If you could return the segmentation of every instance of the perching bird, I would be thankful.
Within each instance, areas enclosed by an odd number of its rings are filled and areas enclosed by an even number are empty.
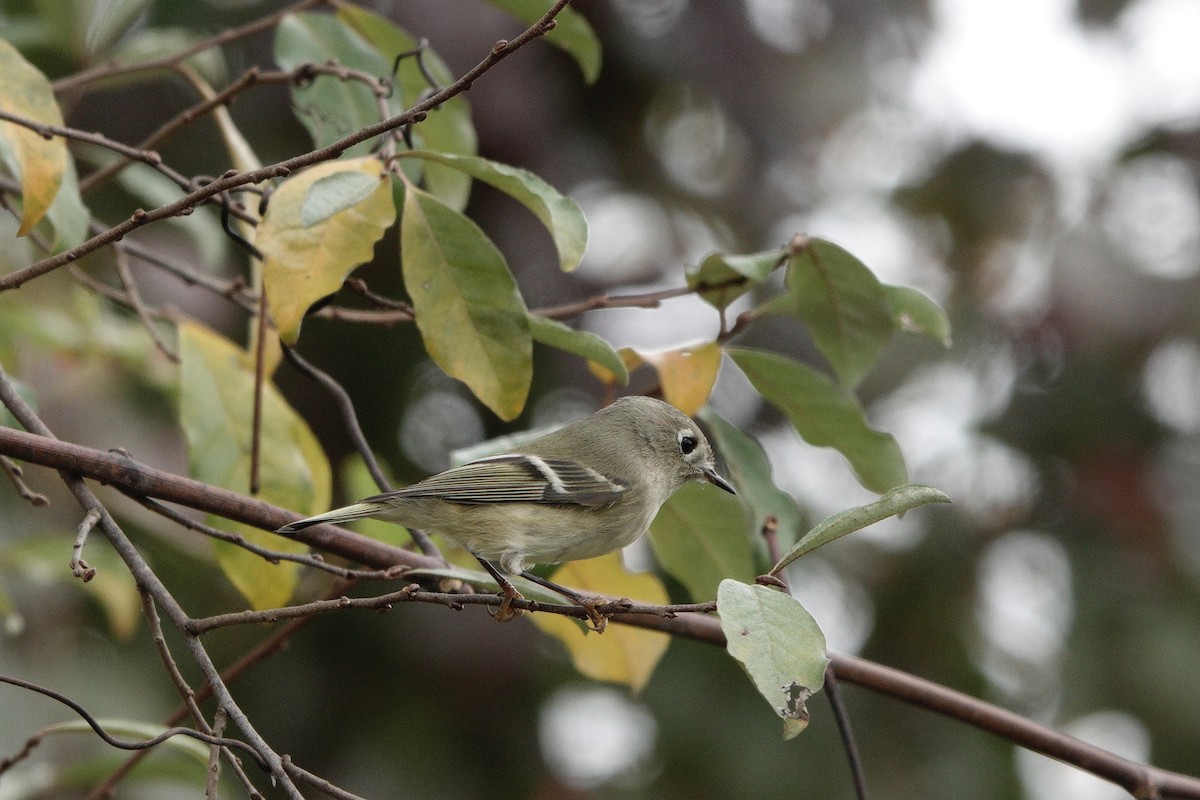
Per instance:
[[[686,482],[703,479],[733,494],[733,486],[715,471],[713,448],[695,423],[672,406],[657,399],[633,395],[527,444],[520,451],[487,457],[441,472],[413,485],[286,525],[276,532],[286,535],[320,523],[339,523],[362,518],[377,518],[446,537],[469,550],[497,581],[505,595],[497,619],[509,619],[516,615],[509,604],[522,596],[492,563],[497,561],[504,572],[521,575],[582,603],[580,595],[527,572],[534,564],[554,564],[600,556],[630,544],[646,531],[662,504]]]

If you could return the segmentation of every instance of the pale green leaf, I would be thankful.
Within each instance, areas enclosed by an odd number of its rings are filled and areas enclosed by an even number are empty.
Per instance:
[[[757,689],[784,723],[784,739],[791,739],[807,727],[809,716],[805,703],[810,696],[822,688],[827,664],[825,637],[809,613],[791,595],[758,585],[749,585],[732,580],[721,581],[717,597],[721,626],[727,640],[726,650],[742,665]]]
[[[31,129],[6,121],[0,121],[0,137],[6,145],[6,153],[11,159],[10,169],[20,181],[22,193],[22,208],[18,236],[26,236],[46,213],[58,194],[66,172],[69,158],[65,142],[60,136],[46,139]],[[62,126],[63,119],[49,81],[8,42],[0,38],[0,110],[45,124]]]
[[[852,388],[873,368],[893,329],[890,305],[878,279],[859,259],[837,245],[822,239],[799,237],[788,263],[786,303],[791,312],[804,321],[817,345],[843,384]]]
[[[304,197],[301,208],[301,227],[308,228],[327,220],[331,217],[356,205],[365,200],[380,186],[380,176],[358,171],[337,171],[319,178],[310,185]]]
[[[952,343],[950,323],[945,311],[929,297],[918,290],[909,286],[884,284],[883,288],[890,307],[894,324],[897,330],[925,335],[941,343],[944,347],[949,348]]]
[[[656,557],[661,566],[684,586],[693,601],[700,602],[710,600],[715,596],[717,587],[723,579],[753,580],[754,568],[744,510],[737,498],[712,486],[691,483],[676,492],[659,511],[649,530],[650,541]]]
[[[600,73],[602,55],[600,42],[587,20],[568,6],[556,18],[555,28],[545,37],[546,41],[568,53],[578,63],[587,84],[594,83]],[[527,25],[541,18],[551,7],[553,0],[489,0],[490,4],[507,12]]]
[[[97,724],[109,734],[119,738],[137,741],[149,740],[164,733],[168,728],[160,724],[120,718],[102,717],[96,719]],[[158,746],[184,754],[202,766],[207,767],[210,753],[210,746],[192,737],[184,735],[175,735],[166,739]],[[41,734],[83,733],[95,738],[95,730],[84,720],[73,720],[66,722],[52,724],[42,729]]]
[[[378,78],[390,78],[392,64],[370,43],[350,27],[331,15],[312,13],[286,15],[275,29],[274,59],[282,68],[293,70],[306,63],[324,64],[333,61],[343,66],[356,69]],[[311,81],[292,87],[293,107],[299,120],[309,131],[316,147],[323,147],[382,119],[379,100],[369,86],[359,80],[345,80],[335,76],[315,76]],[[351,155],[366,155],[374,146],[374,140],[366,140],[347,150]],[[387,117],[400,113],[399,97],[394,95],[384,101]]]
[[[480,401],[505,421],[515,419],[524,407],[532,380],[532,341],[526,308],[502,255],[476,224],[425,191],[410,187],[406,194],[401,226],[401,246],[404,280],[415,311],[416,323],[430,357],[449,375],[465,383]]]
[[[526,170],[478,157],[420,150],[414,150],[400,155],[433,162],[461,171],[502,191],[525,206],[546,228],[553,238],[559,257],[560,268],[565,272],[573,271],[583,258],[588,236],[587,220],[576,203],[560,193],[538,176]]]
[[[253,398],[255,378],[249,354],[226,339],[195,322],[179,323],[180,385],[180,418],[187,442],[191,477],[238,493],[247,491],[249,484]],[[328,509],[330,498],[330,470],[319,444],[303,419],[288,405],[273,384],[263,385],[259,499],[307,515]],[[229,579],[256,609],[285,605],[297,583],[299,564],[288,562],[273,564],[231,543],[214,542],[218,561]],[[218,517],[210,517],[209,524],[238,534],[261,546],[291,552],[304,552],[304,544]]]
[[[466,96],[460,93],[431,111],[424,120],[411,126],[415,147],[448,154],[475,155],[477,148],[477,138]],[[413,36],[384,17],[357,6],[347,4],[338,7],[337,16],[369,42],[390,62],[400,55],[414,52],[420,44]],[[399,61],[394,78],[404,108],[411,108],[426,94],[453,83],[454,75],[442,59],[428,46],[422,53],[422,63],[429,74],[439,85],[431,87],[415,56],[410,56]],[[460,170],[429,162],[424,171],[426,188],[450,207],[462,212],[469,197],[472,178]]]
[[[892,516],[900,515],[909,510],[932,503],[948,503],[952,501],[946,494],[935,488],[924,484],[905,484],[891,489],[877,500],[865,505],[842,511],[827,518],[811,530],[786,553],[770,571],[774,576],[798,558],[836,539]]]
[[[549,318],[530,314],[529,321],[531,336],[535,342],[566,351],[583,357],[608,369],[622,385],[628,384],[628,372],[621,358],[608,342],[595,334],[574,329],[563,323]]]
[[[907,481],[907,472],[903,456],[894,437],[869,427],[862,409],[854,395],[811,368],[780,355],[756,350],[731,348],[726,351],[762,396],[784,412],[803,439],[816,446],[835,448],[846,457],[861,483],[867,488],[882,492]]]
[[[762,282],[786,260],[787,252],[783,247],[774,250],[748,255],[728,255],[721,253],[713,253],[707,256],[694,268],[688,269],[686,275],[688,287],[698,292],[701,298],[718,309],[723,309],[739,297]]]
[[[293,344],[298,338],[303,317],[312,304],[339,289],[350,271],[372,258],[374,246],[395,219],[391,182],[383,177],[381,161],[372,157],[321,163],[289,178],[275,191],[256,233],[254,243],[263,255],[263,279],[270,310],[284,343]],[[374,181],[375,188],[362,199],[306,226],[304,206],[309,202],[310,190],[324,177],[356,171]]]
[[[777,539],[782,549],[789,547],[799,538],[801,522],[800,513],[793,497],[777,487],[773,479],[771,465],[764,450],[758,442],[735,427],[709,407],[700,411],[700,419],[706,424],[718,454],[738,492],[738,497],[754,514],[753,532],[761,531],[768,517],[775,520]]]

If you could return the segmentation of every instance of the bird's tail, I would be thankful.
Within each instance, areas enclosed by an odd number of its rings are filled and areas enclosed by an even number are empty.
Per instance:
[[[327,523],[341,523],[372,516],[378,513],[383,508],[382,504],[371,502],[362,502],[333,510],[311,517],[295,521],[276,530],[280,534],[292,534],[310,526]]]

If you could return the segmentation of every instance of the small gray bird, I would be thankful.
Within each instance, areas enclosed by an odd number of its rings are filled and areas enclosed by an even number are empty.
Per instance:
[[[493,562],[508,574],[519,574],[587,606],[582,596],[528,572],[529,567],[597,557],[629,545],[646,531],[662,504],[687,481],[705,480],[733,494],[733,486],[715,471],[713,448],[695,423],[672,406],[657,399],[633,395],[529,443],[521,451],[482,458],[432,476],[413,485],[286,525],[276,532],[286,535],[320,523],[339,523],[362,518],[377,518],[446,537],[469,550],[501,586],[504,597],[497,619],[509,619],[516,615],[509,604],[521,596]]]

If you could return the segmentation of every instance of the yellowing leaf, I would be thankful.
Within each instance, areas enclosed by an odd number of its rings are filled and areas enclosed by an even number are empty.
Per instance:
[[[580,673],[594,679],[625,684],[638,691],[645,686],[668,647],[669,637],[665,634],[624,625],[609,625],[602,636],[585,630],[573,619],[550,613],[536,613],[530,616],[542,631],[562,641]],[[571,588],[617,597],[625,597],[649,604],[664,604],[668,602],[667,593],[658,578],[649,573],[631,573],[623,567],[617,552],[602,557],[565,564],[552,576],[555,582]]]
[[[629,373],[645,363],[639,353],[628,347],[624,347],[617,350],[617,354],[623,365],[624,369],[623,374],[595,360],[588,360],[588,370],[606,385],[612,385],[616,383],[627,384]]]
[[[525,304],[499,250],[473,222],[432,195],[414,187],[407,187],[401,225],[401,246],[404,280],[415,310],[416,322],[429,355],[445,373],[465,383],[479,400],[506,422],[521,414],[532,382],[532,341]]]
[[[314,302],[338,290],[349,272],[372,257],[374,245],[396,218],[390,182],[382,177],[382,164],[374,157],[319,164],[283,182],[273,195],[257,231],[254,243],[264,256],[263,279],[269,306],[282,340],[288,344],[296,343],[304,314]],[[319,184],[322,179],[342,172],[361,173],[379,178],[377,187],[364,198],[306,226],[304,222],[304,209],[317,203],[309,192],[321,193],[329,184]]]
[[[716,380],[721,361],[721,348],[715,343],[709,343],[701,346],[655,353],[641,353],[641,358],[656,368],[660,376],[665,400],[689,416],[694,415],[707,401]]]
[[[255,378],[249,355],[224,337],[196,323],[186,321],[179,324],[179,351],[181,359],[180,416],[187,442],[191,477],[233,491],[246,492],[249,482],[252,405]],[[308,515],[328,509],[330,499],[330,471],[327,460],[308,426],[290,407],[270,382],[263,387],[259,499]],[[231,543],[214,542],[218,561],[228,578],[256,609],[280,606],[290,598],[298,577],[298,565],[286,561],[275,565]],[[289,552],[303,552],[304,544],[214,516],[208,523],[260,545]]]
[[[529,320],[531,335],[536,342],[585,357],[590,364],[594,364],[608,376],[606,383],[618,382],[622,384],[628,384],[628,370],[619,354],[602,338],[586,331],[576,330],[559,321],[531,314]]]
[[[23,206],[18,235],[26,236],[47,212],[58,193],[67,167],[68,155],[65,141],[59,137],[47,139],[30,129],[10,122],[0,121],[0,138],[7,147],[12,160],[12,168],[21,182]],[[50,84],[43,74],[31,64],[9,43],[0,38],[0,110],[45,124],[62,126],[63,120]]]

